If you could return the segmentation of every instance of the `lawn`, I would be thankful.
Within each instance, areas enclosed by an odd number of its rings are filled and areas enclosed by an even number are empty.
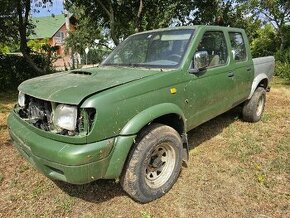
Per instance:
[[[78,186],[52,181],[41,174],[20,156],[10,142],[6,124],[7,116],[17,98],[17,93],[0,93],[0,217],[60,217],[199,217],[290,217],[290,84],[282,80],[275,79],[270,93],[267,94],[267,101],[264,116],[259,123],[252,124],[244,122],[239,118],[239,109],[235,109],[216,118],[189,132],[190,156],[188,167],[183,169],[179,179],[171,191],[160,199],[144,205],[134,202],[122,190],[118,182],[102,180],[86,185]]]

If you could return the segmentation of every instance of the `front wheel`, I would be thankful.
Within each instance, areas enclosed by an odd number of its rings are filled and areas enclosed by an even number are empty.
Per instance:
[[[121,184],[124,190],[135,200],[144,203],[157,199],[169,191],[176,181],[180,172],[182,164],[182,142],[179,134],[171,127],[159,124],[152,124],[142,131],[138,138],[134,149],[131,153],[123,175],[121,179]]]
[[[247,101],[245,103],[242,111],[243,119],[248,122],[258,122],[261,118],[264,110],[266,99],[266,91],[264,88],[260,87],[258,87],[255,91],[252,97]]]

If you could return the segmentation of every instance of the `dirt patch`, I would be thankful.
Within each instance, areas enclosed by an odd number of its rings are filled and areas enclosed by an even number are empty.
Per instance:
[[[267,100],[265,113],[261,122],[252,124],[240,121],[238,108],[216,118],[189,132],[189,140],[191,148],[188,167],[183,169],[179,179],[170,192],[160,199],[144,205],[136,203],[123,192],[119,184],[110,180],[101,180],[87,185],[77,186],[49,180],[36,170],[20,156],[10,142],[6,124],[8,113],[16,100],[16,92],[9,96],[0,94],[0,217],[38,217],[42,216],[47,217],[63,216],[68,217],[219,217],[239,216],[246,217],[290,217],[290,86],[279,79],[273,86],[271,92],[267,94]]]

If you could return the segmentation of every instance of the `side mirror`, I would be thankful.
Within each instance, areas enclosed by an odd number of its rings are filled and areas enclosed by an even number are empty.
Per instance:
[[[209,65],[209,56],[207,51],[199,51],[195,53],[193,61],[193,68],[189,71],[192,73],[198,73],[198,72],[206,70],[206,69]]]

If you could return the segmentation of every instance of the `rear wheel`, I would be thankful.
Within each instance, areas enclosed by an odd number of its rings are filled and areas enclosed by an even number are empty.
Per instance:
[[[179,134],[171,127],[159,124],[152,124],[142,131],[137,141],[134,149],[131,153],[121,180],[121,184],[124,190],[135,200],[144,203],[149,202],[160,197],[170,190],[178,178],[181,169],[182,161],[182,142]]]
[[[248,122],[258,122],[261,118],[264,110],[266,99],[266,91],[264,88],[260,87],[258,87],[255,91],[252,97],[247,101],[245,103],[242,111],[243,119]]]

